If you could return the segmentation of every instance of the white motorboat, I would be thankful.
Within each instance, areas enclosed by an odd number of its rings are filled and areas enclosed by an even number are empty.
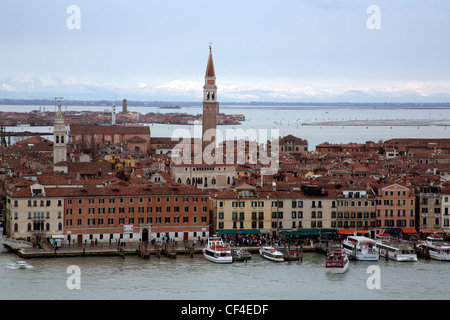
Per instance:
[[[238,261],[246,261],[251,259],[251,254],[248,250],[244,248],[241,248],[235,251],[233,256],[233,260]]]
[[[443,237],[438,234],[430,234],[426,239],[420,246],[429,253],[430,258],[437,260],[446,261],[450,261],[450,244],[443,241]]]
[[[272,261],[279,262],[284,261],[284,259],[283,254],[279,251],[272,247],[266,246],[262,247],[261,247],[259,251],[261,256],[267,259]]]
[[[393,240],[390,236],[386,235],[377,235],[377,240],[375,241],[380,255],[389,259],[401,262],[417,262],[417,256],[414,249],[410,243],[406,241]]]
[[[213,262],[218,263],[232,263],[233,261],[231,250],[229,246],[224,244],[222,239],[218,236],[213,236],[208,238],[207,246],[203,250],[203,254],[206,259]]]
[[[28,264],[24,261],[18,261],[14,266],[14,268],[19,269],[30,269],[34,267]]]
[[[343,242],[343,249],[347,254],[350,257],[356,260],[361,261],[379,261],[379,254],[377,250],[376,244],[374,240],[366,237],[360,236],[348,236]]]
[[[325,267],[327,272],[336,273],[344,273],[348,270],[349,266],[349,261],[347,253],[344,250],[340,249],[336,249],[338,250],[333,250],[328,253],[327,256],[326,265]]]

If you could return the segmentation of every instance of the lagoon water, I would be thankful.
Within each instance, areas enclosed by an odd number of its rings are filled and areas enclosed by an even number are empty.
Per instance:
[[[247,262],[235,262],[231,264],[221,265],[206,261],[200,253],[191,258],[187,255],[178,255],[176,259],[151,257],[148,261],[135,256],[126,256],[125,261],[118,257],[39,258],[26,260],[33,269],[15,269],[10,267],[20,259],[16,254],[2,252],[0,256],[0,299],[86,300],[129,300],[275,300],[361,300],[448,299],[450,288],[448,280],[450,269],[450,263],[431,260],[420,259],[416,262],[404,262],[386,261],[382,259],[378,262],[351,261],[349,269],[345,274],[329,274],[325,272],[325,254],[316,252],[304,252],[303,261],[275,263],[261,258],[258,254],[253,254],[252,259]],[[73,273],[67,273],[67,268],[73,264],[80,268],[80,289],[69,289],[66,282]],[[376,274],[368,271],[370,266],[379,266],[379,289],[366,285],[376,283],[371,280]]]
[[[241,125],[231,126],[222,125],[218,127],[224,137],[227,138],[227,129],[234,130],[241,129],[245,130],[254,129],[259,135],[259,130],[266,130],[269,139],[272,130],[276,129],[281,137],[290,134],[308,140],[309,150],[314,150],[316,145],[326,142],[333,143],[363,143],[367,141],[383,141],[394,138],[450,138],[450,107],[431,107],[427,108],[348,106],[303,106],[295,107],[220,105],[220,111],[229,114],[245,114],[246,120]],[[181,129],[193,137],[200,137],[202,131],[200,127],[196,129],[193,125],[180,125],[150,124],[152,137],[170,137],[177,129]],[[314,122],[331,121],[348,121],[351,120],[399,120],[407,124],[411,120],[411,125],[362,126],[344,125],[327,126],[321,125],[309,125]],[[154,107],[138,107],[128,106],[128,110],[145,114],[149,112],[176,112],[194,114],[202,114],[202,107],[181,107],[181,109],[161,109]],[[7,127],[7,131],[32,131],[41,132],[52,139],[53,127]],[[81,111],[85,110],[98,111],[111,111],[109,106],[68,106],[67,110]],[[38,110],[40,106],[9,106],[0,106],[1,111],[27,111]],[[422,125],[412,124],[419,120],[438,120],[449,125]],[[45,110],[54,110],[52,106],[44,106]]]

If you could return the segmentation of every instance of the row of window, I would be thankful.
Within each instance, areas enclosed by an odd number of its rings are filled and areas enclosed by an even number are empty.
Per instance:
[[[164,220],[164,224],[190,223],[190,217],[186,216],[182,217],[155,217],[155,224],[162,224]],[[92,226],[93,225],[105,225],[105,220],[108,225],[114,225],[116,220],[113,218],[106,218],[108,219],[100,218],[91,218],[86,220],[88,225]],[[153,217],[138,217],[136,221],[140,224],[146,223],[149,224],[153,223]],[[136,220],[134,217],[129,217],[127,224],[134,224]],[[73,219],[66,219],[66,226],[73,226]],[[118,218],[118,223],[121,225],[125,224],[126,218]],[[200,223],[207,223],[207,217],[203,215],[200,219]],[[79,218],[80,219],[76,219],[76,223],[78,226],[83,225],[83,219]],[[191,218],[193,223],[198,223],[198,217],[195,216]]]
[[[406,191],[398,191],[396,192],[397,196],[405,196],[407,195]],[[386,196],[394,196],[394,191],[385,191],[384,194]]]
[[[394,212],[396,211],[397,215],[397,217],[401,217],[401,216],[405,217],[407,211],[403,209],[396,209],[398,210],[389,209],[385,209],[384,212],[384,216],[387,217],[389,216],[392,217],[394,216]],[[415,213],[414,209],[410,209],[410,216],[413,217],[415,216]],[[377,210],[377,216],[380,217],[381,215],[381,210]]]
[[[387,206],[394,206],[394,200],[392,199],[385,199],[383,202],[384,205]],[[406,199],[397,199],[397,206],[406,206]],[[414,206],[414,201],[412,198],[410,201],[410,205],[413,206]],[[381,200],[377,200],[377,204],[380,205],[381,205]]]
[[[42,207],[47,207],[51,206],[51,200],[39,200],[39,206]],[[38,205],[38,200],[28,200],[27,206],[30,207],[37,207]],[[15,200],[14,202],[14,206],[16,207],[20,206],[18,204],[18,200]],[[62,200],[57,200],[58,206],[62,206]]]
[[[292,200],[291,205],[292,208],[303,207],[303,201]],[[245,201],[232,201],[232,207],[245,207]],[[251,201],[251,207],[264,207],[264,201]],[[274,207],[283,208],[284,205],[284,201],[272,201],[272,202],[271,206]],[[311,201],[311,207],[317,207],[321,208],[322,206],[322,201],[318,200],[316,203],[316,200],[312,200],[314,201]],[[224,202],[223,201],[219,201],[219,207],[223,207],[224,206]],[[337,202],[333,201],[332,202],[331,207],[335,207]]]
[[[88,200],[89,205],[90,204],[94,204],[96,199],[96,198],[91,198],[87,199],[78,199],[77,203],[79,204],[83,204],[84,200]],[[116,200],[119,200],[119,203],[123,203],[125,202],[125,198],[108,198],[108,202],[111,203],[115,203]],[[105,199],[103,198],[97,198],[97,199],[97,203],[101,204],[105,203]],[[201,203],[202,202],[207,202],[208,198],[206,197],[200,197]],[[164,198],[160,197],[156,197],[158,198],[155,198],[157,203],[160,203]],[[165,199],[166,203],[170,203],[172,198],[170,197],[165,197]],[[199,198],[199,197],[192,197],[192,202],[198,202]],[[183,197],[183,202],[189,202],[190,197]],[[144,198],[140,197],[141,198],[137,198],[139,203],[143,203],[144,202]],[[134,203],[135,198],[127,198],[129,202],[130,203]],[[67,201],[68,205],[76,202],[71,200],[73,199],[68,199]],[[179,202],[179,197],[173,197],[175,203]],[[148,197],[146,202],[151,203],[152,201],[152,197]],[[49,199],[47,202],[50,203]],[[29,204],[30,202],[32,200],[29,200]]]
[[[331,221],[331,228],[367,228],[376,226],[376,221]],[[282,229],[290,226],[285,226],[284,223],[286,221],[272,221],[271,226],[274,230],[275,228]],[[264,229],[264,221],[251,221],[251,229]],[[245,227],[243,221],[232,221],[232,229],[244,229]],[[310,228],[323,228],[323,222],[319,220],[311,221]],[[303,221],[291,221],[290,228],[296,229],[297,228],[303,228]],[[225,225],[221,220],[218,224],[218,229],[224,229]]]
[[[108,208],[97,208],[97,214],[105,214],[107,209],[109,214],[113,214],[117,212],[115,207],[110,207]],[[178,206],[171,207],[166,205],[164,213],[171,213],[173,207],[174,214],[180,212],[180,207]],[[153,207],[141,207],[137,207],[137,213],[145,213],[143,212],[152,213],[153,211]],[[135,213],[136,207],[128,207],[127,213]],[[162,213],[162,206],[158,206],[154,208],[156,213]],[[92,208],[88,208],[88,214],[95,214],[96,208],[90,207]],[[66,215],[72,215],[74,209],[70,208],[66,210]],[[189,206],[184,206],[182,211],[186,213],[190,212]],[[125,213],[125,207],[118,207],[118,213]],[[192,212],[196,213],[198,210],[197,206],[192,206]],[[83,208],[78,208],[77,210],[78,214],[83,214]],[[202,212],[207,212],[207,206],[202,206]]]
[[[50,223],[46,223],[45,226],[45,230],[43,224],[34,224],[28,223],[27,227],[27,231],[29,232],[38,231],[49,231],[51,230]],[[15,232],[19,232],[19,224],[17,223],[16,222],[13,226],[14,233]],[[58,223],[58,231],[62,231],[62,223]]]
[[[27,218],[30,219],[50,219],[50,212],[46,211],[48,212],[28,212],[28,214]],[[14,212],[14,218],[15,220],[19,219],[19,214],[18,212]],[[62,213],[60,210],[57,214],[58,219],[62,218]]]
[[[372,218],[372,219],[376,218],[375,212],[367,212],[369,211],[361,212],[353,212],[331,211],[331,219],[342,218],[356,218],[360,219],[365,218],[365,219]],[[232,220],[245,220],[245,212],[238,212],[234,211],[232,214]],[[251,220],[264,220],[264,212],[251,212]],[[291,218],[294,219],[298,218],[300,219],[304,218],[303,211],[291,211]],[[283,219],[284,215],[282,211],[272,211],[272,219]],[[311,211],[311,218],[316,218],[320,219],[323,218],[323,211]],[[218,215],[218,219],[223,220],[224,218],[224,212],[219,210]],[[403,216],[405,216],[405,210],[404,210]]]

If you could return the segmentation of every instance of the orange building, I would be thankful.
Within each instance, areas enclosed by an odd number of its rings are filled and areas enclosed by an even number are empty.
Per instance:
[[[86,186],[82,188],[63,188],[64,198],[64,238],[72,243],[79,243],[95,241],[101,242],[118,241],[149,241],[155,239],[169,238],[178,241],[191,240],[209,237],[209,221],[208,194],[194,187],[171,184],[119,184],[104,186]]]
[[[396,183],[394,183],[378,189],[377,204],[377,226],[381,229],[386,229],[395,228],[402,229],[403,232],[413,232],[416,227],[415,218],[415,197],[413,189],[407,187]]]

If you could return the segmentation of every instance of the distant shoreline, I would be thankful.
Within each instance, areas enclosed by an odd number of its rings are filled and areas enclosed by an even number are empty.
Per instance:
[[[359,103],[341,102],[266,102],[263,101],[259,102],[255,101],[249,102],[225,102],[220,102],[220,106],[224,108],[233,108],[238,105],[241,108],[251,109],[256,107],[265,109],[290,110],[310,108],[327,108],[331,107],[344,108],[379,108],[383,109],[388,108],[423,109],[450,109],[450,102],[441,102],[419,103],[412,102],[406,103],[384,102],[386,103],[368,102]],[[175,104],[177,108],[202,107],[202,101],[139,101],[127,100],[128,107],[154,107],[160,109],[173,109]],[[109,107],[114,104],[119,108],[122,104],[122,100],[66,100],[57,100],[64,105],[75,107],[91,106],[92,107]],[[0,99],[0,105],[31,106],[54,106],[56,101],[49,99]]]
[[[321,121],[305,123],[302,123],[302,126],[450,126],[450,120],[443,119],[439,120],[432,120],[434,119],[426,120],[388,120],[356,120],[334,121]]]

